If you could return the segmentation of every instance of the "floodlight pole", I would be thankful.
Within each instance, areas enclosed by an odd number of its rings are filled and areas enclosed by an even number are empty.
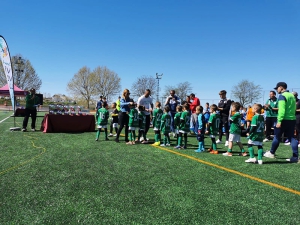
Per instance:
[[[157,85],[157,101],[159,101],[159,89],[160,91],[159,86],[159,80],[162,79],[163,73],[159,75],[160,74],[156,73]]]

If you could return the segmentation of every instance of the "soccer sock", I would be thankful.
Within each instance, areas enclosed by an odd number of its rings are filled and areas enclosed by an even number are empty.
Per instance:
[[[258,160],[262,160],[263,153],[263,149],[261,148],[259,149],[258,150]]]
[[[117,134],[118,132],[118,128],[116,126],[115,131]]]
[[[167,144],[167,136],[165,134],[164,139],[164,144]]]
[[[212,146],[213,150],[217,150],[217,146],[216,143],[212,143]]]
[[[159,140],[159,134],[155,134],[155,142],[158,142]]]
[[[184,146],[187,146],[187,134],[185,132],[184,137]]]
[[[250,158],[254,158],[254,150],[252,146],[250,147],[248,147],[249,155],[250,153]]]
[[[228,148],[227,152],[230,152],[231,154],[232,151],[233,150]]]
[[[245,152],[244,148],[242,148],[241,151],[243,154]]]
[[[104,129],[105,134],[105,138],[107,138],[108,134],[107,136],[107,128]]]
[[[100,134],[100,130],[99,128],[96,134],[96,139],[99,139]]]
[[[136,138],[136,134],[134,130],[133,133],[133,139],[132,139],[134,142]]]
[[[198,150],[200,150],[201,152],[202,148],[202,142],[199,142],[198,145]]]
[[[167,139],[167,143],[170,144],[170,136],[168,134]]]
[[[129,138],[130,136],[130,141],[134,140],[133,139],[132,131],[130,131]]]
[[[181,135],[178,139],[178,146],[181,146],[182,142],[182,138]]]

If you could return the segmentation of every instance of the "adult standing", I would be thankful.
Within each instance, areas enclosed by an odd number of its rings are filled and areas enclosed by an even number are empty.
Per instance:
[[[189,104],[191,113],[190,126],[190,130],[193,131],[194,129],[194,127],[197,121],[196,107],[199,106],[200,106],[200,102],[199,98],[196,97],[194,93],[192,93],[191,95],[190,93]]]
[[[23,132],[27,131],[27,126],[30,115],[31,117],[32,122],[31,125],[31,130],[34,131],[35,131],[35,125],[36,121],[37,111],[36,107],[39,105],[40,101],[39,97],[35,95],[35,90],[33,87],[29,92],[25,99],[26,104],[25,109],[25,116],[23,121],[22,130]]]
[[[296,92],[292,92],[295,97],[296,101],[296,131],[298,143],[298,147],[300,147],[300,99],[298,99],[298,93]]]
[[[139,107],[141,105],[145,107],[145,113],[144,113],[146,117],[145,131],[145,135],[147,135],[148,129],[149,131],[150,123],[150,115],[152,111],[153,107],[153,100],[151,96],[151,92],[150,89],[146,89],[144,95],[138,98],[137,105]]]
[[[125,125],[125,142],[129,142],[128,135],[128,126],[129,118],[128,114],[130,110],[129,105],[133,105],[134,104],[132,99],[129,98],[130,94],[129,90],[128,89],[124,89],[121,100],[120,101],[120,109],[118,119],[119,127],[115,141],[118,142],[119,142],[119,137],[122,130]]]
[[[166,98],[165,105],[165,106],[169,106],[170,111],[169,112],[169,113],[171,117],[171,132],[173,132],[173,137],[175,134],[174,119],[176,112],[177,114],[176,109],[177,105],[180,105],[180,98],[175,94],[175,90],[171,90],[170,93],[170,95]]]
[[[280,143],[281,138],[283,133],[287,136],[288,139],[291,144],[291,149],[292,147],[293,154],[291,158],[287,159],[287,161],[292,162],[298,162],[298,142],[294,135],[294,131],[296,123],[296,118],[295,114],[296,110],[296,100],[294,95],[286,90],[288,85],[284,82],[279,82],[274,89],[279,93],[278,102],[278,111],[277,122],[276,126],[274,130],[274,137],[272,143],[271,150],[265,153],[264,156],[270,158],[275,158],[275,153]]]
[[[262,141],[265,142],[270,141],[271,139],[271,134],[272,128],[274,128],[276,124],[277,120],[278,110],[278,100],[276,97],[276,92],[274,91],[270,91],[269,96],[271,98],[269,98],[264,106],[264,108],[266,111],[266,138]]]
[[[101,107],[102,109],[103,100],[103,96],[101,95],[98,102],[97,101],[96,108],[96,113]]]
[[[120,110],[120,104],[121,96],[119,96],[116,102],[116,108],[119,112]]]
[[[220,113],[220,117],[219,132],[219,139],[215,142],[218,143],[222,143],[222,138],[223,132],[222,128],[224,127],[226,136],[226,139],[225,146],[228,146],[229,130],[229,123],[228,125],[229,117],[229,113],[232,102],[230,99],[227,99],[226,94],[227,94],[226,90],[222,90],[219,92],[220,100],[218,104],[218,109]]]

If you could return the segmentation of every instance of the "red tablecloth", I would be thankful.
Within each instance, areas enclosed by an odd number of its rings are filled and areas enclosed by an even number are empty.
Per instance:
[[[41,131],[46,132],[44,133],[53,132],[94,132],[95,130],[95,117],[92,115],[63,115],[49,114],[45,114],[44,118],[41,125]]]

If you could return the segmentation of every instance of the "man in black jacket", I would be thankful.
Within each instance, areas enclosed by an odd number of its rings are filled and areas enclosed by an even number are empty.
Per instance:
[[[218,109],[220,113],[220,117],[219,132],[219,139],[215,142],[218,143],[222,143],[222,137],[223,133],[222,129],[223,127],[225,128],[226,138],[225,146],[228,146],[229,130],[229,123],[228,125],[229,117],[229,113],[232,101],[231,100],[226,98],[226,94],[227,94],[226,90],[221,90],[219,93],[221,99],[220,100],[218,104]]]

